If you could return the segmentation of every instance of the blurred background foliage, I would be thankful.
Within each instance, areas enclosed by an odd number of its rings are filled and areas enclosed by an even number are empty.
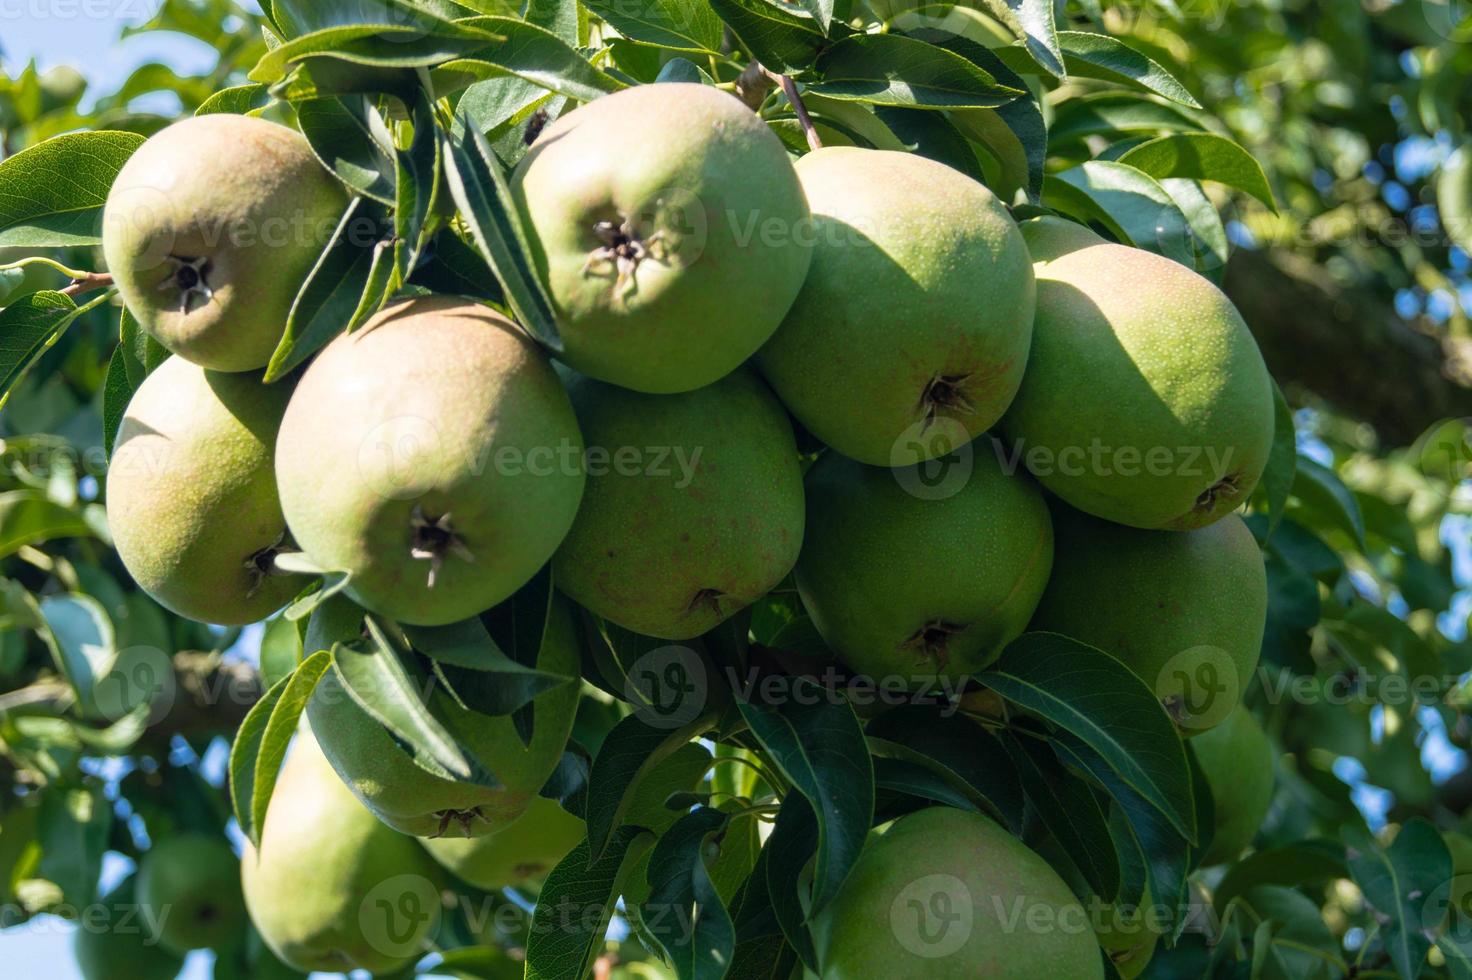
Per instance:
[[[1472,732],[1463,709],[1472,698],[1472,509],[1468,417],[1472,415],[1472,26],[1465,6],[1416,0],[1199,0],[1117,3],[1088,0],[1067,5],[1070,26],[1107,32],[1150,54],[1204,103],[1198,115],[1151,96],[1069,79],[1046,95],[1051,173],[1086,159],[1112,159],[1142,140],[1183,124],[1223,127],[1263,164],[1280,209],[1213,187],[1230,246],[1218,277],[1245,315],[1293,409],[1301,458],[1290,507],[1269,548],[1270,609],[1261,680],[1249,698],[1280,749],[1277,798],[1259,848],[1332,837],[1351,824],[1380,828],[1422,814],[1446,829],[1472,829]],[[269,677],[295,658],[294,630],[221,631],[176,619],[134,589],[108,543],[97,497],[103,472],[101,390],[119,328],[117,308],[93,309],[40,360],[0,412],[0,903],[9,923],[90,897],[104,852],[134,858],[152,835],[227,826],[221,781],[228,737],[259,690],[258,664]],[[265,49],[256,14],[231,0],[163,0],[149,21],[122,29],[123,37],[174,31],[214,47],[218,63],[204,74],[182,75],[165,62],[144,63],[113,89],[94,90],[77,71],[0,61],[0,153],[6,156],[78,127],[152,132],[243,76]],[[136,649],[165,651],[155,676],[167,710],[132,712],[139,692],[80,691],[67,681],[67,663]],[[1375,927],[1361,895],[1343,880],[1321,895],[1326,932],[1311,939],[1353,954]],[[0,271],[0,300],[65,283],[52,268]],[[54,253],[64,267],[95,270],[101,258],[89,248]],[[1190,951],[1159,956],[1151,974],[1163,976]],[[1417,702],[1395,680],[1432,679]],[[949,6],[922,8],[933,24],[948,23]],[[0,238],[0,264],[23,253]]]

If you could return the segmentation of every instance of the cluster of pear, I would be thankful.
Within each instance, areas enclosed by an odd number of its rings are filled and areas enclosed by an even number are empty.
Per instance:
[[[300,549],[314,567],[348,574],[345,593],[317,608],[307,634],[312,651],[361,634],[364,609],[406,626],[438,626],[473,617],[505,601],[550,562],[558,590],[538,667],[573,678],[579,672],[572,604],[640,634],[679,641],[705,633],[793,577],[805,609],[834,656],[851,671],[924,689],[980,671],[1028,626],[1066,634],[1117,656],[1152,686],[1188,736],[1228,719],[1257,660],[1267,596],[1261,553],[1237,511],[1265,469],[1275,430],[1271,381],[1245,323],[1217,287],[1185,267],[1052,216],[1017,223],[987,187],[917,154],[839,147],[820,149],[794,162],[766,125],[730,95],[695,84],[638,86],[578,108],[544,129],[509,183],[561,331],[557,365],[511,321],[470,299],[411,293],[331,342],[301,371],[267,386],[259,373],[280,341],[293,295],[345,205],[345,195],[294,130],[256,119],[215,115],[180,122],[151,138],[125,166],[106,203],[104,248],[124,300],[141,325],[174,354],[137,389],[122,421],[106,486],[109,519],[120,556],[141,586],[178,614],[217,623],[249,623],[272,613],[311,583],[277,567],[281,552]],[[415,765],[328,674],[307,710],[327,760],[359,800],[392,829],[416,836],[497,834],[526,816],[566,744],[579,693],[572,683],[538,695],[533,742],[524,745],[510,720],[471,713],[439,693],[448,726],[501,780],[497,790],[441,779]],[[869,853],[835,905],[832,952],[825,976],[864,975],[868,949],[902,977],[937,963],[905,945],[864,946],[896,880],[923,875],[894,829]],[[978,929],[944,961],[962,976],[1098,975],[1072,937]],[[909,818],[920,834],[945,834],[1012,883],[1038,884],[1041,859],[982,819],[944,812]]]

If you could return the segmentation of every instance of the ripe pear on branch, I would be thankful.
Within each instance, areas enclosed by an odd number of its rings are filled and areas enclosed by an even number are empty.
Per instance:
[[[126,304],[142,326],[169,350],[209,369],[241,372],[264,367],[280,341],[298,290],[329,240],[347,205],[347,196],[334,177],[318,162],[305,138],[293,129],[254,117],[220,113],[180,120],[152,136],[129,158],[110,188],[103,217],[103,251],[110,271]]]
[[[765,123],[731,95],[699,84],[668,83],[633,87],[584,105],[547,126],[513,174],[511,188],[532,237],[532,254],[556,308],[566,362],[583,374],[642,392],[682,392],[705,386],[737,368],[770,337],[800,289],[810,261],[808,208],[785,148]]]

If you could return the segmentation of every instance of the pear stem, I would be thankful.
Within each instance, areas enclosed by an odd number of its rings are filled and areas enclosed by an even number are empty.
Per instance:
[[[111,287],[114,283],[113,276],[109,273],[99,273],[83,272],[75,276],[71,282],[59,292],[63,294],[72,297],[88,292]]]
[[[787,99],[793,108],[806,137],[810,150],[817,150],[823,147],[814,125],[792,79],[785,75],[774,73],[764,68],[762,70],[767,76],[780,85]]]

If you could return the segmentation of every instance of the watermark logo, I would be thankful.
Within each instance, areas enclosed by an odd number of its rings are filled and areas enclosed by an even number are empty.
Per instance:
[[[709,690],[709,680],[705,664],[694,650],[677,644],[657,648],[639,657],[627,672],[625,683],[625,698],[635,706],[635,714],[650,727],[661,729],[678,729],[694,720],[704,708]]]
[[[440,912],[439,891],[427,877],[413,874],[402,874],[385,879],[367,893],[359,905],[359,926],[368,945],[383,955],[396,958],[411,956],[423,948],[425,940]]]
[[[894,936],[907,951],[924,958],[941,958],[954,954],[963,948],[969,939],[973,928],[974,904],[972,895],[963,881],[950,874],[932,874],[913,881],[900,891],[890,906],[890,924]]]
[[[437,427],[423,416],[401,415],[387,419],[372,428],[359,446],[357,464],[360,477],[373,492],[386,499],[406,500],[420,497],[432,487],[437,461],[443,458],[441,435]]]
[[[1181,651],[1170,658],[1158,674],[1154,687],[1157,697],[1180,728],[1192,731],[1201,731],[1214,727],[1230,714],[1240,699],[1241,685],[1235,662],[1225,650],[1211,645],[1201,645]]]
[[[974,468],[974,453],[971,433],[959,422],[945,416],[913,423],[893,443],[890,454],[890,465],[896,481],[909,495],[926,500],[943,500],[961,491],[969,481]]]
[[[120,650],[107,672],[96,679],[92,694],[93,705],[101,717],[117,722],[143,705],[148,703],[147,725],[160,721],[172,707],[177,691],[171,658],[162,650],[149,646],[131,646]]]

